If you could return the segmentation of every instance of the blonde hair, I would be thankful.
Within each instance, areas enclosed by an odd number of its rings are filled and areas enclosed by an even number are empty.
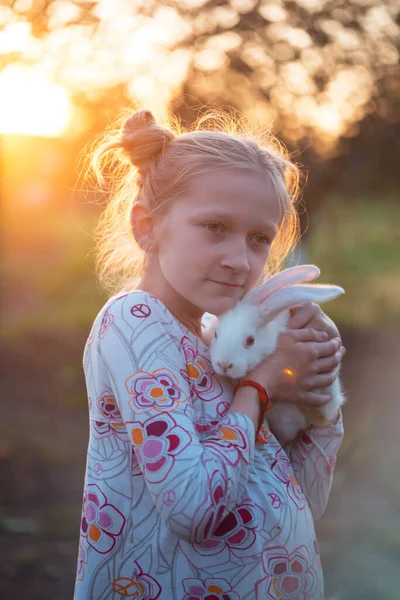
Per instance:
[[[91,154],[91,167],[102,190],[108,189],[109,195],[108,202],[93,232],[95,244],[95,271],[98,283],[102,289],[111,295],[136,288],[146,267],[146,252],[140,248],[132,233],[131,213],[133,205],[138,202],[144,203],[151,213],[164,210],[170,202],[183,194],[190,179],[197,175],[214,170],[229,169],[251,170],[268,176],[281,207],[283,216],[260,281],[279,270],[284,260],[297,244],[300,230],[296,204],[299,199],[301,175],[298,166],[291,162],[285,149],[269,131],[256,129],[230,111],[224,113],[215,109],[200,117],[191,128],[184,131],[177,119],[165,118],[165,123],[158,123],[150,111],[142,109],[136,111],[115,130],[114,126],[104,133]],[[204,123],[212,126],[204,129]]]

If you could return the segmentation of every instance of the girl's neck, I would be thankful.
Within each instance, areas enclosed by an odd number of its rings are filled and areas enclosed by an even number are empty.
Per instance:
[[[204,311],[202,311],[188,302],[181,296],[176,291],[165,278],[156,260],[157,265],[153,263],[150,269],[148,264],[144,274],[137,288],[151,294],[157,298],[164,304],[174,317],[182,323],[188,330],[201,339],[202,335],[201,320]]]

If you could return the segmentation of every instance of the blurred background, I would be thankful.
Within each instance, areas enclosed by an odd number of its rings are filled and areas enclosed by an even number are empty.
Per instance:
[[[82,150],[127,107],[145,107],[155,111],[166,107],[189,125],[202,111],[213,106],[237,109],[252,121],[272,128],[308,173],[301,214],[303,236],[294,256],[296,262],[317,264],[322,270],[321,281],[343,285],[347,295],[322,307],[339,326],[346,349],[342,376],[349,398],[344,410],[345,438],[339,454],[329,506],[317,526],[328,600],[400,600],[400,402],[400,246],[399,165],[400,147],[399,6],[396,0],[113,0],[86,1],[48,0],[0,1],[1,330],[0,511],[0,597],[9,599],[28,591],[31,600],[66,600],[72,598],[88,433],[86,389],[82,369],[83,350],[92,322],[107,298],[95,283],[91,232],[106,199],[82,182]]]

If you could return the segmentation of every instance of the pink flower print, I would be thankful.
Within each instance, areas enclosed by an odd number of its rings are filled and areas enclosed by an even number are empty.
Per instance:
[[[217,378],[213,376],[213,372],[211,364],[209,360],[197,351],[187,336],[184,336],[181,340],[181,344],[185,356],[187,367],[187,373],[190,383],[190,392],[204,401],[210,401],[220,397],[223,391],[222,387]]]
[[[189,386],[190,390],[191,388],[191,383],[187,370],[181,368],[180,370],[180,374],[185,381]]]
[[[218,403],[217,408],[217,412],[220,417],[223,418],[226,414],[230,407],[230,403],[229,403],[226,401],[222,401]]]
[[[84,565],[87,564],[88,560],[88,556],[86,547],[84,546],[82,542],[80,542],[79,545],[78,559],[77,572],[76,576],[79,581],[82,581],[84,577]]]
[[[152,483],[158,483],[165,480],[165,479],[175,463],[175,457],[183,451],[190,443],[192,438],[189,433],[180,426],[178,426],[172,416],[167,413],[161,415],[157,415],[145,421],[143,425],[138,422],[132,423],[131,436],[140,469],[144,474],[147,480]]]
[[[263,527],[264,521],[264,514],[261,508],[259,508],[259,515],[256,514],[256,507],[250,500],[239,505],[227,515],[213,533],[212,539],[223,540],[236,556],[243,556],[243,550],[246,556],[252,555],[248,551],[253,545],[256,538],[256,531]]]
[[[286,548],[277,546],[264,549],[262,556],[262,563],[264,571],[267,576],[256,583],[256,600],[267,599],[275,600],[278,598],[282,600],[314,600],[314,594],[317,581],[316,573],[310,563],[310,557],[307,549],[304,545],[297,548],[289,554]]]
[[[281,447],[275,454],[275,459],[271,466],[271,470],[276,477],[286,485],[288,495],[297,507],[301,510],[305,508],[306,501],[300,485],[294,475],[292,467],[288,459],[286,454]]]
[[[208,491],[207,498],[211,498],[212,502],[204,511],[203,505],[199,506],[199,511],[203,512],[204,516],[196,528],[195,535],[195,539],[203,539],[207,540],[210,535],[222,521],[223,514],[226,509],[226,503],[230,503],[230,498],[228,495],[228,480],[218,471],[213,471],[211,478],[207,482]]]
[[[100,327],[99,334],[99,338],[102,339],[104,338],[106,334],[108,329],[111,325],[114,319],[114,317],[111,313],[110,314],[108,309],[104,312]]]
[[[90,420],[90,424],[91,432],[95,439],[101,439],[106,437],[115,436],[119,439],[124,442],[129,442],[129,438],[127,433],[125,423],[114,423],[99,421]]]
[[[207,432],[213,429],[226,414],[230,406],[229,402],[223,401],[218,403],[217,408],[217,412],[220,418],[221,419],[214,420],[209,414],[204,414],[196,419],[195,425],[196,431],[200,434]]]
[[[212,418],[207,415],[203,415],[205,416],[199,418],[195,423],[195,428],[196,430],[200,435],[206,432],[210,431],[211,428],[218,424],[219,421],[211,419]]]
[[[318,543],[316,539],[314,539],[313,542],[314,549],[318,562],[318,566],[322,571],[322,566],[320,556]]]
[[[112,585],[114,592],[123,597],[133,597],[137,600],[156,600],[160,595],[162,588],[156,580],[148,574],[143,572],[137,561],[133,561],[134,565],[132,570],[130,561],[124,564],[121,575],[125,575],[113,580]]]
[[[207,445],[220,453],[224,460],[228,462],[230,465],[235,466],[242,460],[248,462],[250,450],[248,446],[243,428],[238,425],[231,426],[230,424],[229,417],[225,417],[224,425],[219,427],[216,431],[210,430],[209,435],[209,440],[206,436]]]
[[[309,448],[312,444],[312,441],[307,432],[301,432],[298,437],[298,441],[302,443],[305,447]]]
[[[335,468],[336,462],[336,456],[330,456],[326,457],[321,454],[315,461],[315,471],[318,477],[323,480],[330,480],[333,474]]]
[[[182,581],[182,584],[186,593],[182,600],[241,600],[238,594],[232,590],[230,583],[226,580],[221,578],[209,578],[204,580],[191,578],[189,578]]]
[[[132,446],[132,453],[131,468],[131,472],[132,476],[141,476],[142,474],[134,448]]]
[[[264,511],[250,500],[246,500],[225,516],[225,517],[206,541],[191,545],[199,555],[199,562],[198,567],[202,567],[226,563],[232,560],[232,555],[240,559],[252,556],[259,552],[259,548],[255,546],[256,537],[256,533],[264,527],[265,515]],[[193,561],[193,554],[190,559]],[[185,552],[184,548],[181,549]]]
[[[299,452],[299,456],[301,461],[305,462],[310,454],[313,446],[313,443],[308,433],[314,426],[310,426],[306,431],[299,433],[296,439],[297,448]]]
[[[109,423],[101,421],[91,421],[90,423],[90,427],[92,428],[94,435],[95,439],[99,439],[102,437],[112,435],[112,432]]]
[[[126,381],[126,390],[133,396],[129,402],[133,411],[139,414],[147,412],[153,409],[160,412],[164,412],[173,410],[181,403],[186,402],[187,396],[183,390],[179,387],[177,378],[173,372],[166,368],[160,368],[151,373],[144,371],[140,371],[129,377]]]
[[[267,444],[271,439],[272,441],[272,434],[270,430],[264,425],[262,425],[260,429],[259,433],[257,437],[257,442],[263,445]]]
[[[123,419],[115,399],[111,391],[104,391],[101,395],[97,400],[97,405],[102,416],[106,421],[121,422]]]
[[[102,554],[110,552],[116,544],[116,537],[120,535],[124,527],[126,521],[123,515],[112,505],[107,502],[107,498],[96,484],[89,484],[84,493],[81,524],[81,535],[87,539],[88,544],[98,552]]]

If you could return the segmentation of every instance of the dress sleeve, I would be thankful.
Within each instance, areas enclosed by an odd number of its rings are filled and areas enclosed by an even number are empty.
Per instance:
[[[284,449],[292,465],[296,478],[300,484],[310,507],[314,520],[320,519],[327,505],[332,484],[337,454],[343,439],[344,434],[342,414],[340,410],[340,416],[337,424],[330,424],[326,427],[309,426],[304,432],[299,433],[295,440],[285,445]]]
[[[115,400],[149,492],[161,517],[168,530],[185,540],[198,543],[207,540],[222,520],[240,500],[245,490],[249,473],[249,464],[253,461],[255,436],[254,425],[249,417],[241,413],[230,413],[221,419],[201,440],[195,428],[193,409],[191,403],[191,385],[181,339],[183,335],[178,325],[170,313],[148,294],[135,293],[119,299],[109,306],[103,318],[104,322],[97,345],[98,367]]]

